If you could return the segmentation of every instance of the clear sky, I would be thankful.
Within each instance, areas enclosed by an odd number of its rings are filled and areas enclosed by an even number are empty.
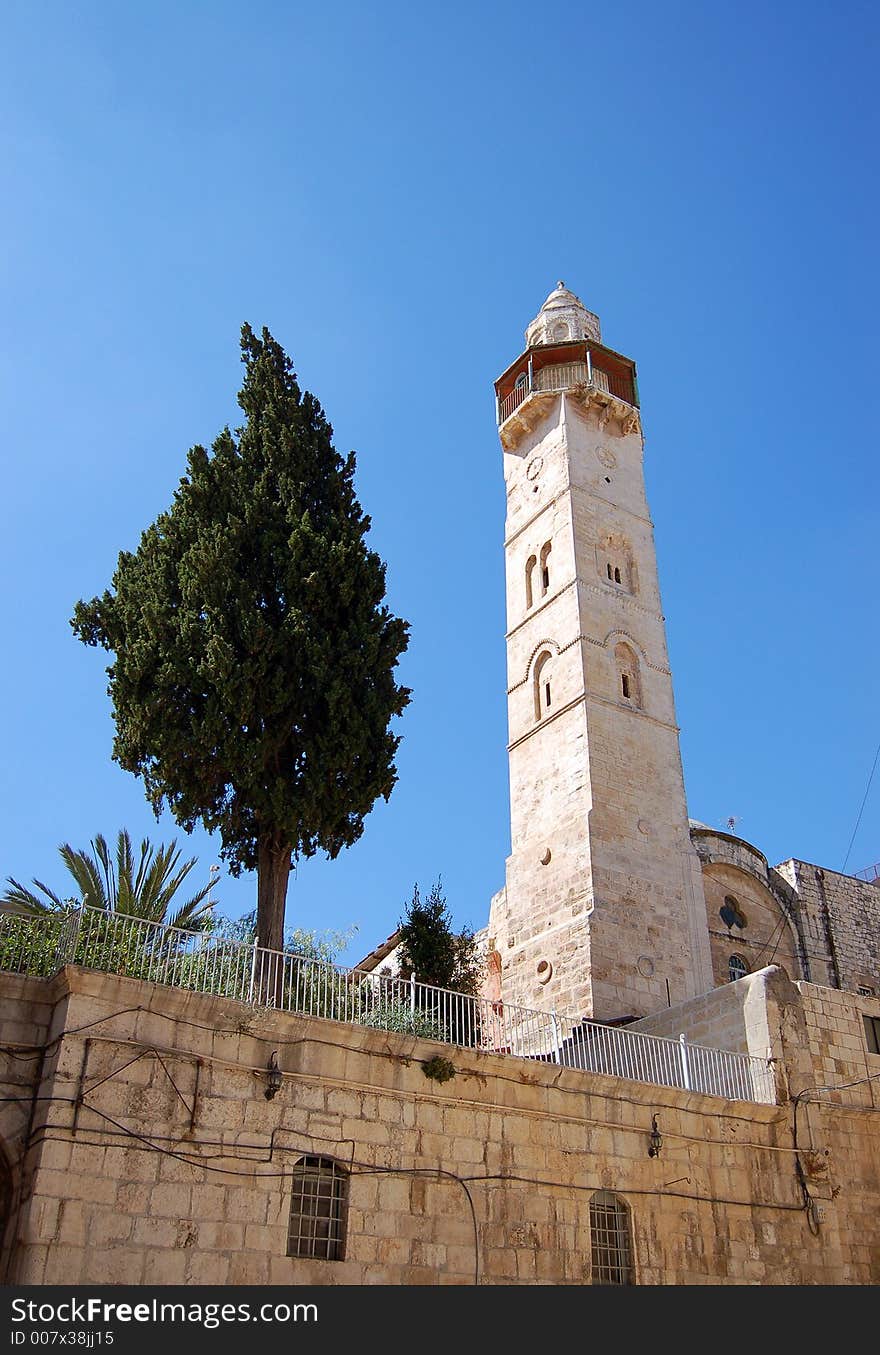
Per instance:
[[[523,329],[560,278],[601,316],[605,341],[638,362],[652,508],[691,815],[719,827],[735,815],[738,831],[776,862],[791,856],[842,867],[880,735],[877,510],[877,6],[869,3],[507,3],[195,3],[5,3],[0,74],[3,488],[2,706],[7,719],[0,799],[0,874],[65,885],[57,844],[85,846],[96,832],[181,838],[205,879],[217,845],[152,817],[139,782],[113,764],[104,653],[78,644],[67,625],[74,603],[107,587],[118,556],[171,500],[189,446],[238,421],[239,325],[269,326],[334,424],[338,449],[358,451],[358,491],[388,570],[390,605],[413,624],[401,676],[415,695],[402,721],[398,789],[370,815],[362,842],[334,862],[302,862],[290,885],[289,924],[360,929],[346,956],[353,962],[392,930],[413,887],[441,876],[456,921],[482,926],[508,854],[502,475],[491,382],[523,347]],[[849,859],[850,870],[880,861],[880,771]],[[235,916],[255,904],[255,879],[221,875],[220,904]]]

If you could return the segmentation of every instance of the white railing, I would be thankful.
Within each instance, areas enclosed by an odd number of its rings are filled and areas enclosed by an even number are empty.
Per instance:
[[[558,391],[568,389],[576,385],[590,384],[590,370],[586,362],[573,362],[562,364],[556,364],[543,367],[534,376],[534,389],[538,391]]]
[[[526,384],[515,388],[498,403],[498,424],[502,424],[514,411],[530,393],[530,389]]]
[[[467,1048],[503,1054],[732,1099],[772,1104],[775,1100],[774,1076],[767,1060],[655,1036],[433,987],[416,981],[347,969],[291,952],[280,952],[87,907],[70,913],[49,913],[28,917],[0,913],[0,970],[50,977],[66,963],[285,1011],[415,1035]]]
[[[531,376],[531,384],[527,383],[517,386],[498,402],[498,423],[502,425],[527,397],[534,392],[554,392],[567,390],[580,385],[589,386],[632,403],[632,392],[621,379],[613,377],[593,364],[586,362],[572,362],[561,364],[553,364],[541,368]]]

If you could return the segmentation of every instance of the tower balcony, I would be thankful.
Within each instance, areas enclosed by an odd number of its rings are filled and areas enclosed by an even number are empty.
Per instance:
[[[533,427],[555,395],[562,391],[577,390],[587,397],[596,396],[607,414],[615,413],[624,425],[635,427],[638,421],[638,390],[634,362],[597,343],[579,341],[533,347],[520,356],[496,382],[497,419],[503,446],[510,447],[516,441],[520,430]]]

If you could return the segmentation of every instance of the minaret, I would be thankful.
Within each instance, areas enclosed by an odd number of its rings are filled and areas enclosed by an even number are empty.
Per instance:
[[[599,320],[560,282],[526,331],[527,348],[495,383],[507,494],[506,551],[509,754],[512,847],[504,889],[493,899],[487,937],[500,958],[502,997],[507,1001],[605,1021],[652,1012],[714,987],[699,859],[691,845],[653,536],[644,487],[641,424],[634,362],[601,344]]]

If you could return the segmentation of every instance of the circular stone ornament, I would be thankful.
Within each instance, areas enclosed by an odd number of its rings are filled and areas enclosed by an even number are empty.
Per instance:
[[[527,476],[530,481],[534,481],[541,472],[543,468],[543,459],[539,454],[530,460],[527,466],[526,471]]]
[[[617,465],[617,459],[613,451],[607,447],[603,446],[597,449],[596,456],[600,463],[607,469],[614,469]]]
[[[653,977],[655,970],[654,964],[650,957],[644,956],[640,956],[637,962],[637,967],[640,974],[644,977],[649,978]]]

